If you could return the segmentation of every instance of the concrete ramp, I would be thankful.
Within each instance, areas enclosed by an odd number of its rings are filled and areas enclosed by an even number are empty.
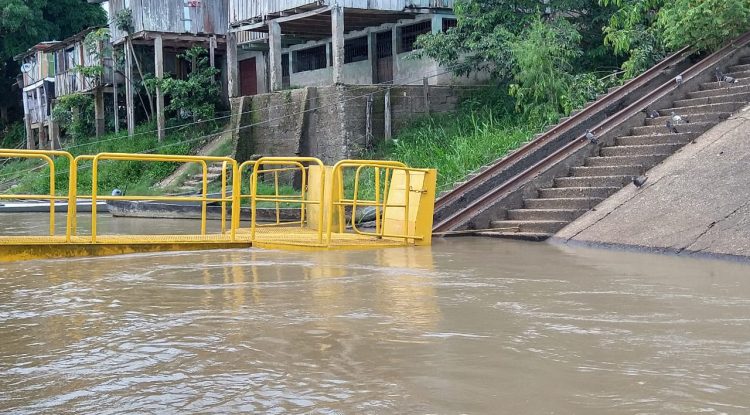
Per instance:
[[[569,243],[600,244],[633,247],[672,253],[700,253],[724,256],[750,257],[750,106],[747,106],[728,119],[711,129],[648,172],[647,182],[640,189],[631,183],[561,230],[554,236],[554,240]]]

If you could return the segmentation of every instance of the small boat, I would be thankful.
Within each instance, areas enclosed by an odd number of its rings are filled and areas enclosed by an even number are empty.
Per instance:
[[[0,214],[5,213],[49,213],[50,209],[50,205],[49,201],[37,200],[31,201],[6,201],[0,202]],[[91,201],[80,201],[76,203],[76,211],[85,213],[92,211],[92,205]],[[68,203],[63,201],[57,200],[54,206],[56,213],[67,213],[68,209]],[[97,209],[106,209],[106,202],[97,202]]]
[[[202,214],[202,207],[200,203],[192,202],[182,202],[178,203],[155,201],[109,201],[106,205],[113,217],[156,218],[183,219],[200,219]],[[279,208],[279,217],[282,222],[298,221],[300,210],[296,208]],[[256,208],[257,220],[263,222],[275,221],[277,210],[273,208]],[[214,202],[208,204],[206,211],[207,219],[212,220],[220,220],[222,209],[220,203]],[[251,207],[241,207],[240,212],[240,220],[249,220],[251,216]],[[231,209],[228,205],[226,211],[227,218],[231,217]]]

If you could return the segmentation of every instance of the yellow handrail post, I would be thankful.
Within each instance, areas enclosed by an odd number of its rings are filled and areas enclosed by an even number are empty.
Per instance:
[[[225,160],[222,164],[222,169],[221,178],[222,182],[221,195],[222,202],[221,203],[221,233],[224,234],[226,233],[226,189],[227,185],[226,180],[227,179],[226,174],[227,163]]]
[[[203,172],[202,185],[202,200],[201,207],[202,205],[201,214],[201,235],[204,236],[206,235],[207,206],[208,177],[208,169],[206,161],[201,161],[202,168]]]
[[[97,202],[98,180],[98,162],[100,155],[96,155],[93,160],[92,171],[92,178],[91,201],[92,204],[91,209],[91,242],[94,243],[96,242],[96,238],[97,228],[96,224],[97,214]]]
[[[55,232],[55,195],[55,169],[54,162],[51,162],[49,167],[50,167],[50,202],[50,236],[54,236]]]
[[[280,204],[278,200],[279,196],[279,181],[278,170],[274,170],[274,179],[275,195],[276,199],[275,206],[276,220],[276,224],[280,224]]]
[[[375,223],[376,233],[378,233],[380,229],[380,214],[379,216],[380,209],[379,205],[380,187],[380,170],[379,166],[374,168],[375,176]]]

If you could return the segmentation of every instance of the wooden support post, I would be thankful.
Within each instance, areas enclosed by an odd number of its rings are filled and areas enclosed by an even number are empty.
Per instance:
[[[226,34],[226,47],[227,69],[227,73],[228,93],[230,98],[238,97],[239,95],[238,60],[237,51],[237,41],[236,34],[232,32]]]
[[[332,50],[332,61],[333,83],[336,84],[343,83],[344,48],[344,9],[339,5],[334,5],[331,10]]]
[[[126,101],[126,117],[128,134],[131,138],[134,134],[135,123],[134,100],[134,94],[132,80],[133,82],[132,59],[133,59],[130,46],[130,39],[127,39],[124,46],[125,52],[125,69]]]
[[[113,103],[114,125],[114,129],[115,133],[119,133],[119,120],[120,122],[119,113],[118,90],[117,71],[113,69]]]
[[[98,87],[94,89],[94,99],[95,121],[95,133],[96,137],[101,137],[105,132],[105,120],[104,97],[103,87]]]
[[[39,139],[39,149],[43,150],[47,150],[50,149],[47,130],[44,125],[44,124],[40,122],[38,131]]]
[[[26,131],[27,145],[27,149],[32,150],[36,150],[36,145],[32,128],[31,127],[31,116],[27,113],[24,118],[25,125]]]
[[[27,94],[24,90],[22,93],[22,99],[24,111],[24,120],[26,135],[27,143],[26,147],[30,150],[34,150],[36,148],[33,133],[31,129],[31,118],[29,110],[29,106]]]
[[[366,120],[365,143],[365,148],[369,149],[372,143],[373,131],[373,94],[368,94],[366,98]]]
[[[209,38],[209,59],[210,65],[211,67],[215,67],[215,50],[217,45],[216,40],[216,36],[214,35]]]
[[[391,114],[391,88],[388,88],[385,93],[384,100],[384,137],[387,142],[392,139]]]
[[[59,150],[62,148],[59,136],[59,124],[50,116],[48,123],[48,128],[49,130],[48,134],[50,142],[51,148],[53,150]]]
[[[165,125],[164,102],[164,94],[160,87],[157,84],[156,91],[156,108],[157,130],[158,141],[161,142],[165,139]],[[157,35],[154,39],[155,74],[156,79],[163,79],[164,75],[163,48],[163,40],[161,35]]]
[[[424,76],[423,81],[423,99],[425,112],[426,114],[430,114],[429,90],[429,85],[428,78]]]
[[[277,91],[282,88],[282,77],[281,54],[281,29],[279,24],[273,20],[268,22],[269,28],[269,50],[270,82],[271,92]]]

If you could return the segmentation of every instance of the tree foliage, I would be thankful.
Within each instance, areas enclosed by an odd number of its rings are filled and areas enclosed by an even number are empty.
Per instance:
[[[60,127],[66,130],[66,133],[75,140],[79,140],[87,137],[93,135],[95,129],[94,120],[94,101],[91,95],[82,93],[73,93],[60,98],[52,111],[51,115],[54,120],[59,123]]]
[[[169,99],[169,104],[164,108],[181,118],[191,117],[196,121],[212,118],[220,101],[220,87],[216,79],[219,70],[209,65],[206,48],[193,47],[177,57],[192,62],[192,70],[184,80],[173,78],[167,75],[164,79],[148,78],[144,80],[144,85],[152,91],[158,86]]]
[[[18,65],[12,60],[14,56],[25,51],[41,41],[58,40],[68,37],[88,27],[106,24],[106,13],[99,4],[91,4],[84,0],[0,0],[0,106],[10,106],[17,105],[20,100],[20,92],[12,87],[18,74]]]
[[[516,97],[516,108],[537,117],[543,117],[547,114],[557,114],[564,111],[564,97],[569,93],[573,80],[573,60],[581,56],[581,51],[578,45],[582,37],[571,24],[560,17],[552,22],[545,22],[540,19],[533,21],[527,29],[507,44],[514,63],[512,70],[513,82],[510,86],[510,95]]]

